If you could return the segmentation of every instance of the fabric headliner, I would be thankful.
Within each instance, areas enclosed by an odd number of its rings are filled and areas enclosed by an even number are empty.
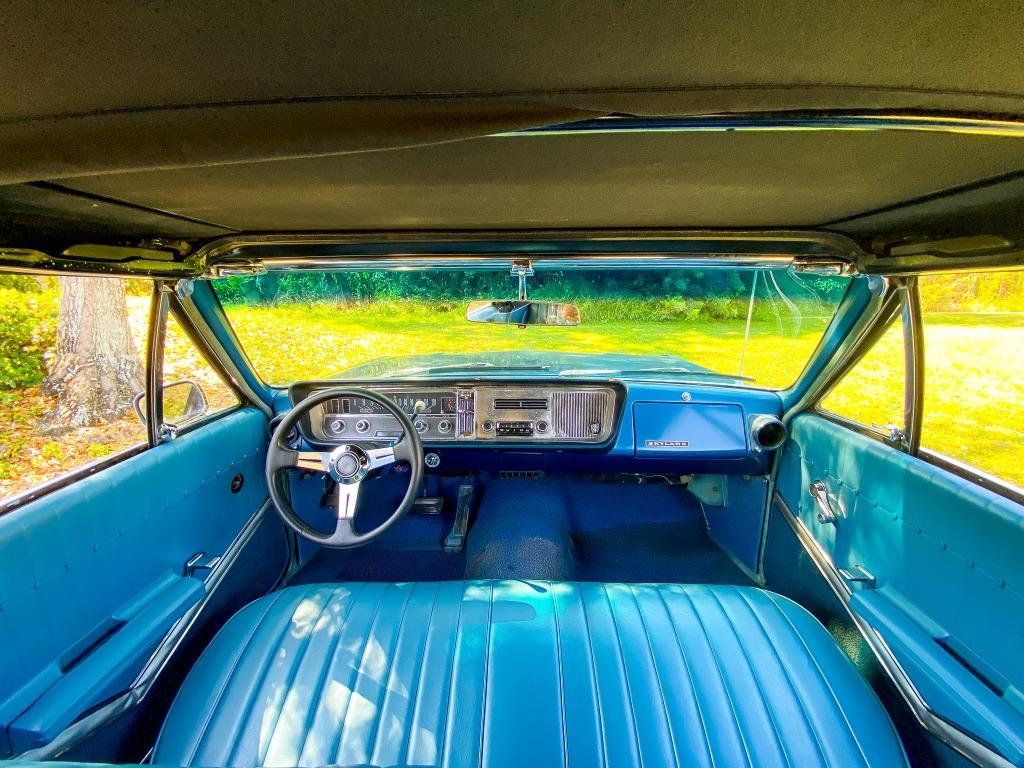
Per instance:
[[[100,176],[65,182],[72,188],[240,230],[355,230],[640,227],[774,227],[815,226],[954,187],[1024,169],[1024,140],[1004,137],[898,131],[772,132],[550,135],[472,139],[455,143],[335,157]]]
[[[735,0],[727,2],[517,4],[463,0],[441,4],[396,2],[340,3],[315,0],[257,4],[242,1],[154,3],[119,0],[67,3],[43,13],[32,0],[6,2],[0,33],[0,183],[73,176],[110,170],[191,164],[332,153],[370,146],[417,144],[417,124],[427,126],[440,115],[447,138],[467,134],[460,126],[474,110],[500,109],[514,101],[526,106],[513,123],[528,126],[538,106],[558,123],[578,113],[687,114],[782,110],[916,110],[1024,116],[1023,16],[1015,3],[939,0],[916,8],[877,0],[853,4]],[[374,111],[390,112],[397,104],[404,116],[377,120]]]

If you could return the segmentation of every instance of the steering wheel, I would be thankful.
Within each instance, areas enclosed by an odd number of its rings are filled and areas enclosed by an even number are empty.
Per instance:
[[[424,464],[420,439],[409,416],[388,398],[368,390],[337,388],[316,392],[295,405],[279,424],[271,438],[266,463],[266,477],[271,500],[286,524],[298,534],[323,546],[338,548],[357,547],[376,539],[401,519],[413,505],[422,480]],[[398,420],[405,434],[395,445],[387,447],[368,447],[364,444],[352,443],[339,445],[327,452],[301,451],[288,447],[286,440],[301,418],[318,405],[335,398],[365,398],[378,404]],[[287,470],[295,468],[326,474],[337,483],[336,508],[337,520],[333,533],[324,533],[312,527],[295,513],[286,490]],[[400,461],[407,462],[410,468],[408,489],[396,510],[376,528],[359,534],[354,527],[356,505],[364,480],[379,476],[376,471]]]

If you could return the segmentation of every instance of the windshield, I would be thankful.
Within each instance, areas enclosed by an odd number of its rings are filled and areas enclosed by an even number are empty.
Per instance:
[[[651,377],[740,383],[781,389],[793,383],[817,345],[849,283],[848,277],[801,273],[788,269],[642,269],[548,269],[535,264],[531,274],[521,278],[506,270],[439,270],[283,271],[214,280],[214,288],[235,331],[257,372],[268,382],[280,386],[299,380],[476,375]],[[515,300],[525,293],[531,302],[561,302],[559,317],[572,317],[578,324],[566,325],[472,322],[466,317],[470,302]],[[534,311],[534,317],[551,318],[555,313]]]

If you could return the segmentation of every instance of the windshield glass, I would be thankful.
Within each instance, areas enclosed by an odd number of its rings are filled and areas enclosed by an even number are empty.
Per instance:
[[[213,284],[233,328],[258,373],[269,383],[283,386],[297,380],[513,374],[528,376],[635,376],[744,383],[749,386],[781,388],[793,384],[819,341],[850,281],[847,277],[801,273],[789,268],[767,269],[621,269],[549,268],[535,264],[533,273],[522,278],[522,288],[532,302],[567,302],[554,311],[536,311],[543,304],[535,303],[532,318],[571,318],[579,324],[526,324],[492,319],[475,322],[466,319],[469,302],[505,302],[520,297],[520,278],[507,270],[457,270],[273,271],[260,275],[216,279]]]

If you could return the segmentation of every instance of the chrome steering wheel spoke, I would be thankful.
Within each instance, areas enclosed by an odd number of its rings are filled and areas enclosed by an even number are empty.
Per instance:
[[[268,452],[267,465],[268,472],[278,473],[282,470],[295,468],[323,473],[329,473],[329,462],[330,454],[312,451],[303,451],[277,446],[275,450]]]
[[[356,508],[362,481],[345,483],[337,483],[335,504],[336,508],[336,524],[334,532],[330,536],[330,544],[344,546],[352,543],[357,540],[358,535],[355,530],[354,523]]]
[[[365,451],[366,455],[369,460],[369,470],[381,469],[394,463],[398,460],[396,453],[395,448],[388,446],[388,447],[369,449]]]

